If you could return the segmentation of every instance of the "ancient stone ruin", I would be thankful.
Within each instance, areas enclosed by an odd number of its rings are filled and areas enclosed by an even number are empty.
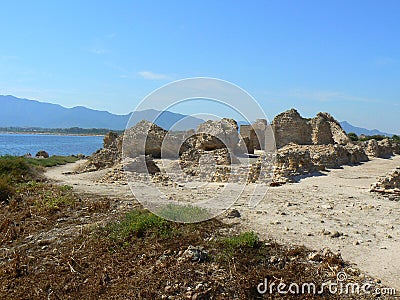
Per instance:
[[[350,140],[338,122],[329,113],[320,113],[314,118],[310,119],[302,118],[296,109],[291,109],[276,116],[273,121],[272,124],[274,131],[277,148],[280,148],[291,143],[302,145],[318,145],[339,144],[344,145],[350,143]]]
[[[389,139],[384,139],[380,141],[377,141],[373,139],[368,141],[364,143],[364,145],[366,153],[370,158],[377,157],[384,158],[388,158],[392,156],[394,154],[399,154],[399,144],[393,143],[391,143]]]
[[[85,166],[83,167],[82,171],[85,172],[95,171],[101,169],[112,167],[118,163],[119,163],[122,157],[122,147],[123,137],[114,132],[110,132],[103,138],[103,147],[92,154]]]
[[[164,129],[146,120],[142,120],[134,126],[126,130],[124,134],[124,155],[132,158],[141,155],[149,155],[155,158],[177,158],[182,152],[187,150],[189,146],[186,141],[186,135],[171,133]]]
[[[144,120],[125,131],[124,135],[119,136],[112,132],[104,137],[104,147],[93,154],[83,170],[90,171],[112,167],[122,171],[121,164],[125,166],[125,170],[138,174],[138,178],[143,178],[143,173],[170,181],[160,161],[168,159],[172,162],[169,164],[181,172],[180,179],[198,176],[198,180],[213,182],[242,181],[251,182],[262,182],[275,185],[297,180],[303,176],[348,164],[357,164],[376,157],[386,158],[400,153],[400,145],[389,140],[361,142],[355,143],[350,140],[338,122],[329,113],[318,113],[316,117],[309,119],[303,118],[294,108],[276,116],[271,124],[261,118],[251,125],[241,125],[239,134],[238,126],[235,120],[225,118],[217,121],[207,121],[198,126],[197,131],[170,132],[150,122]],[[112,173],[114,177],[121,178],[117,171]]]
[[[236,153],[238,147],[239,139],[238,126],[236,121],[232,119],[224,118],[222,120],[216,121],[209,120],[199,125],[196,131],[197,136],[195,148],[200,149],[207,150],[205,151],[227,148]]]
[[[333,144],[325,145],[302,145],[290,144],[278,150],[274,174],[274,182],[284,183],[288,181],[296,181],[303,176],[319,172],[327,169],[336,168],[345,165],[353,165],[358,163],[367,161],[368,158],[362,147],[350,144],[346,145]]]

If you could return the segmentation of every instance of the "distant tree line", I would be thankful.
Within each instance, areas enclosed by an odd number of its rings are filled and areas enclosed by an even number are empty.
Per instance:
[[[0,127],[0,132],[4,132],[11,133],[9,132],[24,133],[40,133],[63,134],[67,134],[88,135],[104,135],[111,131],[110,129],[100,128],[82,128],[78,127],[64,128],[50,128],[30,127]],[[111,130],[120,134],[124,131],[122,130]]]
[[[394,135],[391,137],[386,136],[382,135],[373,135],[369,136],[361,134],[359,137],[355,132],[350,132],[349,134],[348,132],[348,137],[353,141],[367,141],[373,139],[380,141],[387,138],[396,142],[400,142],[400,138],[398,135]]]

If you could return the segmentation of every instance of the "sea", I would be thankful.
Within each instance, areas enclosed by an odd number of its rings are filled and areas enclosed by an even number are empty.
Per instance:
[[[70,155],[75,155],[79,154],[90,155],[98,149],[102,148],[103,140],[103,136],[84,136],[64,135],[42,134],[24,134],[0,133],[0,155],[10,155],[21,156],[30,153],[33,157],[39,150],[45,150],[50,156],[55,155],[61,155],[65,156]]]

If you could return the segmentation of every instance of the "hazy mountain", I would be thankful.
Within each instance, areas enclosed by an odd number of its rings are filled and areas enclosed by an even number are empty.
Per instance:
[[[360,135],[362,134],[371,136],[372,135],[382,135],[391,137],[393,134],[382,132],[376,129],[371,130],[359,127],[354,126],[349,123],[346,121],[341,121],[340,124],[344,130],[348,133],[352,132],[358,134],[356,135]]]
[[[73,127],[90,128],[107,128],[117,130],[125,129],[127,123],[132,114],[120,115],[110,113],[106,111],[102,111],[91,109],[81,106],[71,108],[67,108],[60,105],[19,98],[9,95],[6,96],[0,95],[0,127],[30,127],[53,128],[69,128]],[[173,130],[182,130],[194,128],[205,121],[201,119],[177,113],[166,111],[161,113],[156,110],[151,109],[147,110],[133,112],[131,123],[132,125],[144,119],[151,121],[157,118],[155,123],[165,129],[169,129],[177,122]],[[376,129],[371,130],[354,126],[346,121],[340,122],[342,127],[347,133],[353,132],[358,135],[362,134],[369,135],[381,135],[392,136],[393,134],[382,132]],[[242,121],[237,124],[246,124],[246,122]]]
[[[107,128],[117,130],[124,129],[132,113],[124,115],[118,115],[103,111],[95,110],[80,106],[69,108],[64,107],[60,105],[19,98],[10,95],[4,96],[0,95],[0,127],[31,127],[54,128],[68,128],[72,127],[91,128]],[[132,120],[130,124],[134,124],[144,119],[152,121],[157,117],[156,124],[166,129],[170,129],[176,121],[183,120],[173,129],[180,130],[195,128],[204,121],[198,118],[184,115],[167,111],[161,113],[157,110],[149,110],[137,111],[133,113]]]

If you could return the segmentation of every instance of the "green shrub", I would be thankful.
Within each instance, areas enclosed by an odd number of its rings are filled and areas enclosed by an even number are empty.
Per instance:
[[[381,135],[373,135],[371,136],[366,136],[362,138],[358,139],[361,141],[367,141],[373,139],[377,140],[375,141],[380,141],[388,137]]]
[[[358,141],[359,139],[356,133],[352,132],[350,133],[348,133],[348,137],[353,141]]]
[[[186,223],[192,223],[199,222],[210,219],[212,217],[211,213],[207,209],[191,205],[186,205],[168,204],[160,209],[157,213],[159,216],[171,221]]]
[[[152,234],[166,235],[171,232],[170,222],[167,221],[155,215],[148,211],[134,210],[126,215],[122,220],[118,222],[112,223],[106,226],[105,229],[109,233],[109,237],[116,242],[125,242],[133,237],[143,237],[147,235]]]
[[[77,161],[78,159],[77,157],[71,156],[52,156],[48,158],[39,158],[41,159],[33,158],[26,158],[27,161],[30,165],[35,166],[47,167],[51,167],[59,165],[64,165],[68,163],[72,163]]]
[[[72,191],[73,187],[69,185],[61,185],[63,186],[59,186],[59,188],[60,190],[65,192],[68,191]]]
[[[245,232],[236,236],[224,238],[220,241],[225,247],[229,249],[246,248],[253,248],[258,245],[259,241],[259,239],[256,233],[252,232]]]
[[[63,165],[67,163],[77,162],[78,158],[71,156],[54,156],[47,158],[40,159],[34,158],[29,158],[6,155],[7,156],[0,156],[0,176],[7,176],[13,182],[26,182],[32,180],[38,179],[40,174],[41,168],[45,167],[49,167],[59,165]]]
[[[0,175],[7,176],[14,182],[22,182],[30,180],[37,178],[38,174],[37,170],[28,163],[26,159],[22,157],[8,156],[0,156]]]
[[[58,191],[50,190],[44,192],[43,196],[38,203],[41,207],[47,210],[57,210],[62,206],[68,206],[72,205],[75,201],[71,194],[64,194],[63,191]]]
[[[61,186],[51,185],[47,183],[43,182],[33,181],[27,181],[29,182],[18,183],[16,192],[23,195],[26,202],[32,201],[32,204],[40,211],[52,211],[61,209],[62,207],[75,205],[76,198],[72,192],[70,186]]]
[[[9,178],[5,176],[1,176],[0,179],[0,202],[5,202],[9,200],[15,193],[15,190],[11,184]]]

